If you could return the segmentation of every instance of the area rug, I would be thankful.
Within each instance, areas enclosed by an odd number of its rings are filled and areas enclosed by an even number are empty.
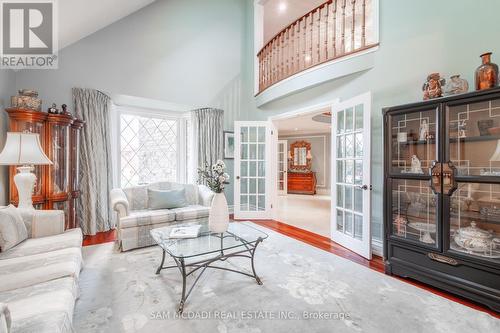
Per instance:
[[[117,252],[114,243],[85,247],[83,250],[85,265],[80,278],[80,297],[75,307],[74,325],[76,332],[217,332],[221,333],[300,332],[500,332],[500,321],[489,315],[459,304],[347,260],[259,226],[252,225],[265,231],[270,236],[258,247],[256,255],[256,270],[264,285],[259,285],[249,277],[219,270],[207,270],[201,277],[199,282],[188,299],[182,317],[177,316],[176,310],[180,297],[182,280],[178,269],[164,270],[158,275],[154,274],[161,258],[161,251],[157,246],[121,253]],[[249,262],[244,259],[232,259],[224,264],[250,269]]]

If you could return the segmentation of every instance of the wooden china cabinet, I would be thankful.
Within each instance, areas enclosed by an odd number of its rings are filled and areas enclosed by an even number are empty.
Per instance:
[[[384,160],[385,186],[384,201],[385,243],[384,252],[386,273],[412,278],[484,304],[500,312],[500,88],[481,91],[388,108],[384,110]]]
[[[28,131],[34,133],[39,133],[42,146],[46,154],[54,164],[47,166],[35,166],[35,173],[37,177],[37,183],[34,190],[33,203],[36,209],[49,209],[64,210],[66,217],[66,229],[77,227],[76,202],[80,195],[79,184],[79,164],[78,151],[80,131],[84,123],[68,114],[51,114],[27,109],[9,108],[5,110],[9,116],[10,131],[15,132]],[[18,193],[12,179],[17,172],[16,167],[10,167],[9,171],[10,179],[10,201],[15,205],[18,201]]]

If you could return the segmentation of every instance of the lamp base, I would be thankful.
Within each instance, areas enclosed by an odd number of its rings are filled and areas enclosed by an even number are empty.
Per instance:
[[[22,166],[17,168],[18,172],[14,177],[14,182],[17,188],[19,201],[18,206],[19,209],[28,210],[34,210],[32,199],[32,195],[33,191],[36,181],[36,174],[32,173],[33,167],[31,166]]]

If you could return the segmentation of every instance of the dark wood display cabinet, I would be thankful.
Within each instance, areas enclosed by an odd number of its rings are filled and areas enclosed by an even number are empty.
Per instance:
[[[385,241],[384,256],[386,273],[415,279],[486,305],[496,311],[500,311],[500,88],[486,90],[384,109],[384,168],[385,178],[384,201]]]

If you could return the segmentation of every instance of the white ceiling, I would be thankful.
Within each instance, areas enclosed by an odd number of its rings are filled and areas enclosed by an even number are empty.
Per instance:
[[[284,28],[311,10],[327,1],[325,0],[269,0],[262,2],[264,9],[264,42],[267,43],[270,39]]]
[[[58,0],[59,22],[59,50],[103,28],[154,2],[156,0]]]
[[[275,126],[278,131],[278,136],[301,135],[311,134],[330,133],[331,131],[331,125],[326,123],[317,122],[312,120],[312,117],[318,114],[330,111],[330,109],[328,108],[314,113],[283,119],[277,120],[273,122]]]

